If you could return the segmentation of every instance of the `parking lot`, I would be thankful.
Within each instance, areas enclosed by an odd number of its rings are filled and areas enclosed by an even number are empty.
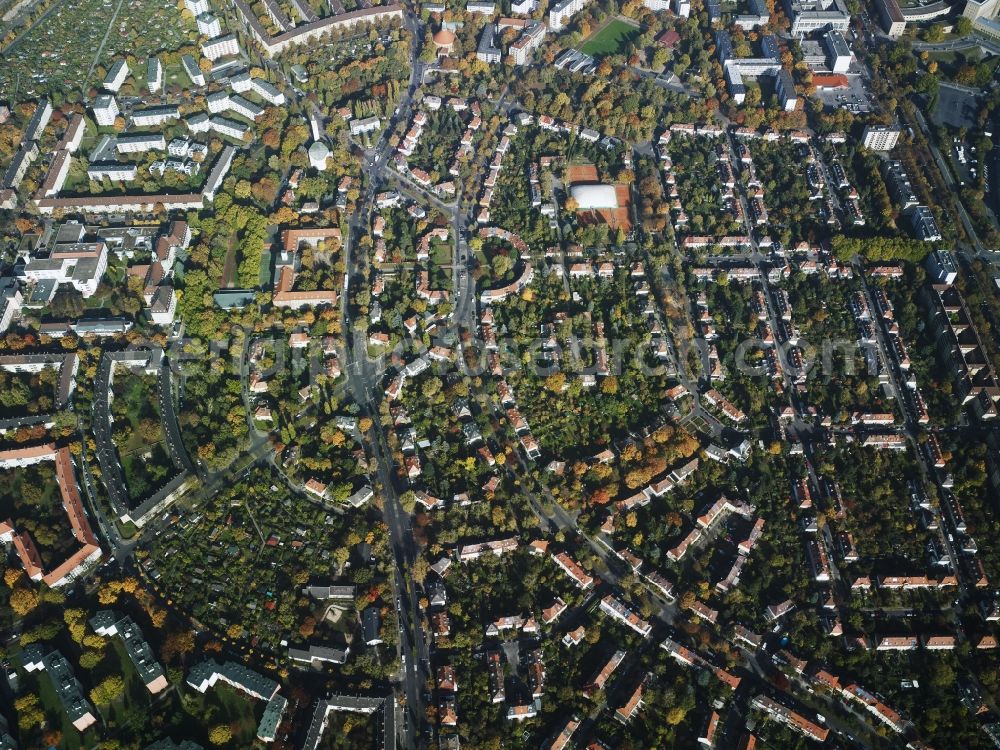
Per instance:
[[[953,86],[943,81],[939,87],[938,96],[938,104],[933,113],[932,120],[937,124],[949,125],[958,128],[975,128],[982,95],[969,89]]]
[[[821,98],[825,106],[832,108],[843,108],[856,113],[866,113],[871,111],[871,101],[870,94],[865,85],[863,78],[859,73],[850,72],[846,75],[849,86],[845,89],[833,89],[829,90],[817,89],[817,96]]]

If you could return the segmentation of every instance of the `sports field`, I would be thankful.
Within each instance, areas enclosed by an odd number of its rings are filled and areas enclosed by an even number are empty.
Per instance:
[[[640,30],[635,26],[620,19],[614,19],[590,36],[580,47],[580,51],[595,57],[599,57],[623,52],[627,43],[640,34]]]

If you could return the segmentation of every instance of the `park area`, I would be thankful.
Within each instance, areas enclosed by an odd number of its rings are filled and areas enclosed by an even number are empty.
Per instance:
[[[614,18],[584,41],[580,48],[583,53],[597,57],[624,53],[627,45],[635,38],[640,35],[640,29],[633,24],[619,18]]]
[[[114,427],[112,438],[117,448],[127,489],[131,500],[140,501],[153,493],[169,480],[176,470],[167,451],[159,407],[157,379],[155,375],[147,374],[142,376],[124,377],[120,375],[113,385],[113,400],[111,406]]]

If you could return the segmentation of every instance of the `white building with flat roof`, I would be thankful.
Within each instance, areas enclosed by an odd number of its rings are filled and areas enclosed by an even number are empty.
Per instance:
[[[553,31],[560,31],[564,29],[571,18],[585,7],[587,0],[561,0],[549,9],[549,28]]]
[[[124,59],[116,61],[109,70],[103,82],[103,86],[106,90],[117,93],[128,76],[130,71],[126,61]]]
[[[147,63],[147,87],[150,93],[156,93],[162,88],[163,82],[163,66],[157,57],[149,57]]]
[[[181,64],[194,86],[202,87],[206,85],[206,81],[203,73],[194,57],[188,54],[181,56]]]
[[[206,42],[202,46],[202,50],[205,57],[214,62],[216,60],[223,57],[239,54],[240,50],[237,37],[231,33],[217,37]]]
[[[103,127],[113,126],[120,110],[114,97],[110,95],[102,95],[97,97],[92,107],[93,112],[97,125]]]
[[[285,98],[284,94],[268,81],[258,78],[253,78],[250,82],[250,87],[256,94],[269,103],[275,106],[279,106],[285,104]]]
[[[208,122],[208,129],[241,141],[243,141],[249,131],[249,127],[239,122],[217,115],[210,118]]]
[[[196,19],[197,27],[200,34],[210,39],[218,37],[222,34],[221,23],[218,17],[210,12],[200,14]]]
[[[133,125],[140,127],[146,127],[160,125],[179,117],[179,110],[177,106],[169,105],[143,108],[133,111],[131,118]]]
[[[112,181],[117,181],[126,182],[135,180],[137,175],[137,165],[114,162],[103,162],[93,164],[88,167],[88,176],[90,180],[99,181],[106,178]]]
[[[213,114],[217,114],[228,110],[230,106],[230,99],[228,91],[219,91],[209,94],[206,98],[206,105],[209,112]]]
[[[119,153],[142,153],[151,150],[164,150],[166,147],[166,142],[162,133],[149,134],[123,135],[116,138],[116,148]]]
[[[896,127],[872,126],[867,126],[863,133],[863,145],[870,150],[879,151],[891,151],[897,144],[901,134],[901,130]]]
[[[381,124],[379,117],[370,117],[353,120],[350,123],[350,131],[352,136],[357,136],[366,133],[375,131],[379,129]]]

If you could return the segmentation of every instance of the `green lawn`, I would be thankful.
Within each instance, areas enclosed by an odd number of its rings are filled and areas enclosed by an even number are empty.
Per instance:
[[[435,241],[431,243],[430,252],[432,264],[436,266],[451,266],[453,259],[453,246],[452,242],[439,242]]]
[[[606,25],[593,34],[581,45],[580,50],[586,54],[598,57],[624,52],[626,44],[640,34],[640,29],[620,19],[613,19]]]

